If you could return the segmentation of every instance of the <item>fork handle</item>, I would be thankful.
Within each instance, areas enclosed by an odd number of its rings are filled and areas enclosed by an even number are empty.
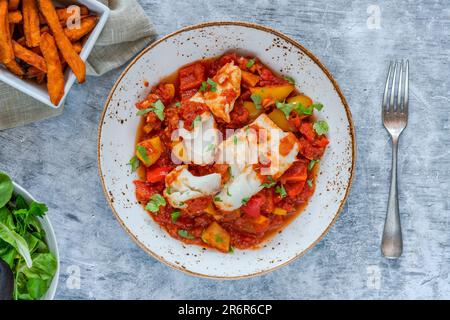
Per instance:
[[[397,163],[398,141],[398,137],[392,137],[392,159],[391,182],[390,189],[387,212],[383,234],[381,248],[383,255],[387,258],[395,259],[401,256],[403,248],[402,233],[401,229],[399,209],[397,187]]]

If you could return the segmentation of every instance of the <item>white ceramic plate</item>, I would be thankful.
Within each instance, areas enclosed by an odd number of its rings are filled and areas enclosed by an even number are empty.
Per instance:
[[[57,263],[57,269],[55,275],[49,288],[47,292],[40,300],[53,300],[55,295],[58,283],[59,277],[60,264],[59,257],[59,253],[55,234],[51,223],[46,214],[44,217],[39,219],[40,222],[46,234],[46,242],[48,245],[49,249],[55,256]],[[26,202],[30,203],[37,200],[32,197],[26,190],[16,183],[14,183],[14,194],[17,194],[23,196]]]
[[[76,79],[74,74],[68,67],[64,75],[65,86],[64,89],[64,95],[59,104],[56,106],[51,102],[48,93],[46,83],[38,84],[32,80],[22,79],[12,73],[2,65],[0,65],[0,80],[45,104],[53,108],[58,108],[62,106],[67,95]],[[80,56],[83,61],[86,61],[107,21],[110,11],[108,7],[97,1],[93,0],[58,0],[54,2],[55,6],[64,6],[66,7],[73,4],[78,4],[83,5],[89,8],[89,10],[99,16],[99,19],[96,26],[92,31],[82,49]]]
[[[159,40],[143,51],[126,69],[115,84],[107,101],[99,126],[98,156],[100,176],[107,199],[118,220],[130,236],[150,255],[172,267],[199,276],[233,279],[263,274],[288,263],[302,255],[322,238],[336,219],[344,204],[350,188],[355,164],[355,140],[350,111],[338,86],[324,66],[309,52],[295,41],[274,30],[254,24],[235,22],[211,22],[182,29]],[[256,56],[273,69],[294,77],[299,89],[314,100],[322,102],[325,106],[319,116],[328,122],[330,144],[322,160],[315,193],[303,213],[281,232],[257,250],[238,250],[233,254],[224,254],[211,250],[205,250],[197,246],[186,245],[172,238],[153,221],[136,201],[133,181],[136,177],[127,164],[134,152],[136,133],[139,122],[134,104],[148,94],[149,89],[144,86],[144,79],[154,86],[163,77],[171,74],[182,66],[199,59],[220,55],[227,51],[235,51]]]

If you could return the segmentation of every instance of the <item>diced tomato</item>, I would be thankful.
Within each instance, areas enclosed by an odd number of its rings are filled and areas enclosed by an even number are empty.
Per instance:
[[[166,176],[172,169],[172,167],[168,166],[165,166],[161,167],[152,167],[147,169],[146,176],[148,182],[153,183],[164,181],[164,180]]]
[[[198,198],[197,198],[186,201],[186,208],[182,210],[185,213],[189,216],[195,216],[199,214],[204,212],[204,211],[212,202],[212,197],[210,196],[206,196]]]
[[[329,141],[326,136],[322,135],[323,136],[319,136],[314,142],[314,145],[320,147],[326,147],[329,143]]]
[[[264,86],[283,84],[287,83],[287,81],[283,79],[276,77],[269,69],[262,67],[259,71],[261,79],[259,83],[259,86],[263,87]]]
[[[321,147],[315,146],[310,142],[304,138],[299,138],[299,153],[309,160],[315,160],[320,158],[323,154],[325,150],[325,147]]]
[[[136,189],[136,197],[138,201],[143,202],[145,203],[149,201],[153,194],[157,193],[157,191],[152,185],[147,182],[142,181],[138,180],[135,180],[134,182]]]
[[[316,138],[316,134],[313,128],[313,124],[309,122],[304,122],[301,124],[300,131],[302,134],[308,141],[313,142],[314,142],[315,138]]]
[[[261,212],[261,207],[264,201],[261,197],[255,196],[253,196],[248,202],[247,204],[241,207],[242,210],[247,216],[255,218],[259,216]]]
[[[189,90],[194,88],[198,88],[202,82],[206,80],[205,75],[205,67],[200,63],[196,63],[182,68],[179,72],[180,86],[180,90],[183,91]]]
[[[284,187],[288,196],[292,198],[293,197],[295,197],[302,192],[305,186],[306,181],[304,180],[305,181],[293,182],[286,182],[288,183],[284,184]]]
[[[280,179],[283,184],[287,183],[288,182],[297,182],[306,181],[308,177],[307,174],[307,169],[308,161],[304,160],[299,160],[294,162],[292,166],[282,175]]]
[[[152,104],[160,99],[159,96],[153,93],[150,93],[143,101],[136,103],[137,110],[138,109],[144,109],[152,107]]]
[[[154,93],[158,95],[163,103],[165,105],[166,105],[170,104],[175,94],[175,88],[173,84],[167,83],[160,83],[156,88]]]
[[[184,120],[184,127],[189,130],[191,130],[192,124],[192,123],[197,116],[202,114],[204,112],[209,110],[207,106],[204,104],[196,102],[188,101],[183,101],[179,110],[180,117]]]

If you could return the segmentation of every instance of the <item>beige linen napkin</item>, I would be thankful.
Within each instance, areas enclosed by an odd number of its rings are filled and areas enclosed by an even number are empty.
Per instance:
[[[99,0],[111,9],[109,18],[88,59],[87,64],[87,74],[95,76],[99,76],[107,72],[120,66],[130,59],[148,45],[156,36],[156,32],[142,8],[135,0]],[[4,83],[0,82],[0,129],[15,127],[54,116],[60,114],[63,108],[57,109],[53,109],[37,101]],[[89,85],[88,79],[85,85]]]

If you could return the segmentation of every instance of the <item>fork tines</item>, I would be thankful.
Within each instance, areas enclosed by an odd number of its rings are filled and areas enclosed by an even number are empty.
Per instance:
[[[407,59],[405,64],[402,59],[401,61],[390,62],[390,64],[386,81],[382,105],[383,109],[383,113],[402,113],[407,114],[408,110],[409,88],[409,62]],[[398,82],[396,81],[398,76]]]

